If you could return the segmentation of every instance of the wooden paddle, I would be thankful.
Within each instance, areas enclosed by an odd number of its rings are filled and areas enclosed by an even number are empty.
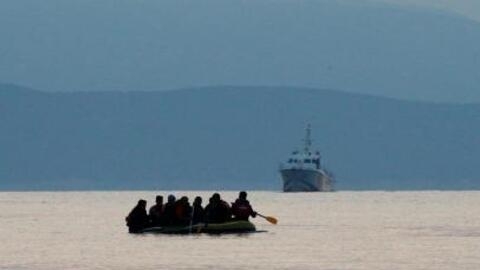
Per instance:
[[[278,222],[278,221],[275,217],[269,216],[265,216],[259,213],[257,213],[257,215],[265,219],[272,224],[276,225]]]

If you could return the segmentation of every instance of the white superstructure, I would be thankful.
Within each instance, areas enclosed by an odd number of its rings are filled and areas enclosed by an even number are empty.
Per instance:
[[[283,190],[287,192],[298,191],[333,191],[333,176],[323,169],[321,165],[321,156],[319,151],[312,151],[311,129],[310,125],[307,125],[306,134],[304,141],[304,148],[300,151],[293,151],[286,163],[282,163],[280,170],[283,181]]]

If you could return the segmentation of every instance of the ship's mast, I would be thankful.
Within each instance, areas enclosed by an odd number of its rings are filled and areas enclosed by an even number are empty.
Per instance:
[[[306,136],[304,140],[305,144],[304,150],[306,154],[307,153],[311,150],[310,149],[312,143],[311,136],[311,128],[310,124],[308,124],[306,130]]]

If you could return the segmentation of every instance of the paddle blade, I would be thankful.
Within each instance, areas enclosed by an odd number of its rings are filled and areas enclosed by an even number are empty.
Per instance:
[[[264,218],[269,222],[273,224],[277,224],[278,222],[278,221],[275,217],[267,216]]]

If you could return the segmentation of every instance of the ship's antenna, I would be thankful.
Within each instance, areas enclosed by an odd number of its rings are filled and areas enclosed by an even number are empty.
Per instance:
[[[304,149],[307,154],[310,150],[310,148],[312,143],[311,138],[311,128],[310,124],[307,124],[306,132],[306,136],[304,141],[305,143],[305,147]]]

